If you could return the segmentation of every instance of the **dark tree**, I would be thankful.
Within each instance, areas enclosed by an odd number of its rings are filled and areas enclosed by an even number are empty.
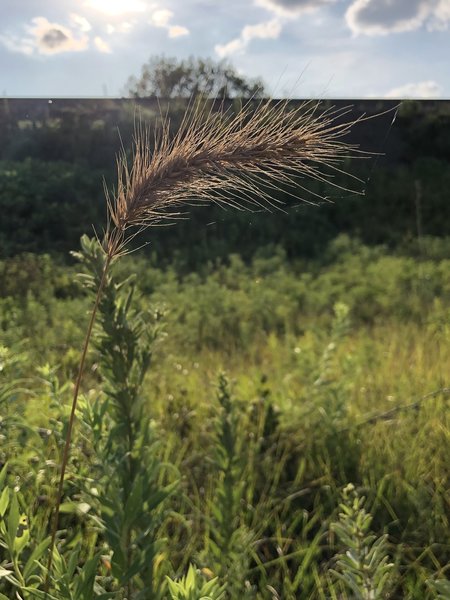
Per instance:
[[[149,97],[170,98],[187,98],[200,96],[211,98],[240,98],[261,97],[265,95],[264,84],[260,79],[251,79],[245,78],[238,74],[232,65],[224,61],[216,62],[211,59],[205,59],[192,57],[182,60],[173,57],[153,56],[143,66],[139,77],[131,76],[126,85],[125,91],[127,95],[137,98]]]

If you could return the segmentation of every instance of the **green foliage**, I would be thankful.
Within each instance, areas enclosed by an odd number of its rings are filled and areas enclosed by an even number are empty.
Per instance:
[[[390,597],[430,600],[446,591],[443,581],[448,570],[448,391],[425,395],[446,386],[445,366],[449,362],[448,241],[423,238],[420,250],[414,244],[394,254],[342,236],[326,249],[320,261],[290,263],[282,251],[257,256],[249,265],[237,257],[184,277],[174,269],[157,269],[136,254],[115,266],[107,284],[86,369],[64,495],[49,597],[53,598],[100,597],[164,599],[176,592],[165,576],[178,585],[191,564],[199,566],[195,585],[202,591],[206,574],[229,597],[305,599],[354,597],[355,591],[330,572],[337,534],[328,534],[341,498],[340,490],[350,480],[366,491],[368,503],[355,508],[348,498],[355,523],[359,509],[374,518],[358,521],[361,558],[390,556],[397,567],[389,572]],[[83,238],[83,289],[70,282],[74,272],[45,257],[28,256],[1,263],[8,276],[7,292],[1,300],[0,403],[1,460],[8,463],[4,477],[8,490],[0,494],[2,502],[17,500],[19,522],[9,527],[10,508],[5,509],[2,534],[0,595],[42,598],[47,556],[49,517],[68,418],[73,364],[77,361],[82,330],[104,259],[96,242]],[[358,581],[358,570],[345,552],[348,543],[338,536],[342,567],[334,570]],[[371,531],[389,534],[389,545],[376,542]],[[29,533],[14,540],[26,515]],[[29,273],[33,294],[23,295]],[[17,557],[15,568],[7,542]]]
[[[359,496],[353,485],[349,484],[343,490],[343,501],[340,506],[339,521],[332,524],[332,530],[336,535],[344,550],[336,558],[336,569],[335,573],[344,583],[347,588],[352,591],[355,600],[376,600],[387,597],[393,565],[389,560],[387,545],[387,536],[376,537],[371,531],[372,516],[364,508],[365,498]]]
[[[96,580],[98,556],[86,560],[81,567],[79,547],[68,554],[66,560],[55,547],[54,554],[54,569],[52,576],[53,589],[47,596],[43,590],[45,568],[43,564],[45,554],[50,542],[50,537],[40,541],[34,537],[30,538],[30,525],[27,517],[22,511],[23,499],[18,493],[11,490],[5,483],[7,471],[6,465],[0,475],[0,544],[3,548],[7,557],[0,566],[0,580],[4,580],[12,593],[18,598],[30,599],[67,600],[90,600],[94,598],[105,599],[113,596],[106,593]],[[0,598],[8,597],[0,594]]]
[[[103,213],[101,179],[100,174],[69,162],[47,162],[37,159],[27,159],[22,162],[0,162],[0,203],[2,210],[2,218],[0,230],[0,255],[11,256],[19,253],[30,252],[42,253],[43,251],[66,252],[75,246],[83,232],[90,229],[92,223],[99,221]],[[14,237],[10,235],[11,230],[15,232]]]
[[[214,465],[217,470],[217,478],[214,484],[215,489],[210,501],[211,522],[208,549],[209,565],[214,573],[218,573],[225,584],[230,597],[246,597],[246,579],[251,551],[251,545],[254,537],[245,525],[243,510],[245,499],[245,484],[244,471],[245,463],[242,444],[243,436],[238,427],[238,414],[232,400],[228,380],[224,374],[220,374],[218,385],[218,399],[220,411],[216,419],[216,441],[214,447]]]
[[[437,580],[433,581],[428,579],[427,584],[432,591],[434,592],[436,600],[448,600],[450,597],[450,582],[447,580]]]
[[[227,212],[218,207],[190,209],[190,217],[175,227],[152,231],[146,259],[157,258],[157,265],[177,263],[186,272],[205,268],[209,261],[225,260],[231,252],[238,252],[247,263],[256,253],[270,253],[274,245],[279,245],[290,259],[322,257],[325,246],[340,234],[345,233],[368,244],[387,244],[392,248],[399,248],[424,236],[444,236],[448,234],[449,207],[446,201],[450,175],[449,161],[450,119],[449,102],[423,102],[415,106],[414,118],[405,104],[391,129],[392,113],[360,124],[348,139],[366,149],[385,153],[385,158],[352,162],[348,170],[367,184],[356,185],[360,192],[365,187],[365,197],[339,191],[331,195],[336,202],[324,202],[317,206],[296,203],[280,191],[277,198],[286,204],[286,212],[269,219],[267,214]],[[0,251],[3,256],[13,256],[21,252],[60,253],[62,262],[67,260],[69,250],[76,247],[80,235],[103,223],[104,209],[102,175],[110,183],[114,174],[114,154],[132,138],[136,109],[135,100],[60,100],[50,105],[44,100],[4,100],[0,113],[0,133],[4,129],[0,151],[0,205],[3,211],[0,226]],[[254,82],[245,81],[223,65],[188,59],[180,63],[169,58],[156,58],[148,70],[149,81],[143,78],[142,89],[145,96],[153,78],[167,78],[166,94],[200,90],[208,94],[209,84],[219,92],[221,73],[238,96],[249,96],[254,88]],[[139,113],[154,128],[167,106],[159,107],[157,100],[139,100]],[[381,112],[394,103],[364,102],[355,105],[355,114]],[[168,109],[174,129],[180,120],[187,102],[172,101]],[[321,185],[311,184],[311,191],[329,198],[330,190]],[[207,72],[212,75],[207,84]]]
[[[167,580],[169,588],[169,592],[172,600],[221,600],[225,598],[224,588],[219,585],[218,578],[214,578],[207,582],[195,569],[191,564],[187,573],[180,581],[174,581],[169,578]]]
[[[295,206],[280,192],[291,208],[276,218],[193,208],[192,219],[153,234],[145,257],[134,254],[122,262],[107,281],[95,334],[96,343],[88,357],[53,563],[48,600],[200,598],[285,598],[290,600],[386,597],[420,600],[448,598],[449,540],[448,498],[449,428],[447,366],[450,362],[449,239],[429,236],[448,234],[448,106],[441,103],[433,109],[406,103],[392,131],[387,161],[351,169],[369,183],[366,199],[348,196],[319,207]],[[68,419],[68,403],[86,315],[105,260],[96,242],[82,238],[83,290],[74,284],[74,272],[62,256],[104,213],[99,172],[108,174],[118,142],[117,123],[125,141],[131,135],[135,110],[131,103],[81,106],[62,101],[22,119],[13,104],[8,123],[0,113],[1,146],[0,305],[0,598],[43,599],[48,549],[48,525]],[[186,61],[181,70],[168,60],[161,65],[169,94],[210,93],[202,78],[214,65]],[[366,491],[367,502],[347,486],[343,502],[340,491],[349,480]],[[158,107],[150,101],[141,104],[146,117],[156,122]],[[230,376],[220,376],[217,400],[212,402],[211,383],[224,368]],[[228,71],[228,92],[243,83]],[[176,103],[172,121],[177,121],[183,103]],[[386,133],[376,120],[369,121],[382,136]],[[334,523],[338,503],[342,512]]]
[[[53,571],[51,579],[55,590],[49,598],[57,598],[63,600],[90,600],[97,598],[103,600],[116,597],[114,593],[107,593],[99,584],[96,580],[96,575],[100,556],[97,555],[85,561],[82,567],[80,567],[80,555],[79,548],[75,548],[65,559],[55,548],[53,560]],[[36,597],[45,599],[45,593],[40,592]]]
[[[144,600],[155,598],[159,584],[153,570],[154,562],[162,543],[157,537],[157,529],[163,518],[161,511],[164,501],[176,490],[176,480],[164,486],[161,480],[163,466],[158,458],[157,445],[150,416],[145,410],[145,403],[141,394],[143,381],[150,364],[154,344],[159,335],[159,312],[154,315],[134,309],[132,305],[134,287],[129,279],[118,283],[109,275],[99,307],[99,332],[96,343],[100,358],[100,369],[106,396],[103,405],[98,402],[85,409],[85,420],[91,429],[99,462],[95,482],[99,487],[95,493],[95,500],[100,503],[105,539],[111,551],[111,571],[119,586],[126,589],[128,596]],[[76,255],[88,270],[83,277],[86,287],[96,290],[103,268],[104,255],[96,241],[82,237],[82,252]]]

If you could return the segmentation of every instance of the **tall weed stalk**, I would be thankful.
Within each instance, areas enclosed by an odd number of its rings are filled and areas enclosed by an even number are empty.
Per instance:
[[[97,457],[97,471],[95,475],[94,500],[100,506],[104,537],[110,551],[111,573],[119,589],[126,591],[126,598],[140,600],[152,600],[159,597],[161,580],[154,573],[155,561],[162,542],[157,540],[156,532],[163,518],[162,503],[178,486],[176,473],[167,474],[158,457],[158,445],[147,406],[141,392],[143,381],[151,363],[153,348],[160,334],[160,313],[144,313],[135,308],[133,282],[129,279],[118,283],[110,272],[104,282],[103,292],[99,306],[99,331],[94,340],[100,359],[99,365],[107,400],[86,406],[83,421],[89,425]],[[82,252],[75,254],[86,266],[85,282],[95,295],[106,257],[96,241],[82,237]],[[162,482],[163,478],[171,480],[165,486]]]
[[[233,404],[229,383],[225,375],[221,373],[218,384],[218,399],[220,410],[215,423],[216,437],[214,462],[217,472],[215,491],[210,501],[211,525],[209,540],[209,550],[213,572],[219,573],[221,580],[226,581],[226,588],[230,597],[248,597],[251,587],[246,579],[250,557],[250,551],[254,536],[244,523],[243,512],[245,501],[245,481],[244,475],[245,462],[241,445],[242,436],[238,424],[238,414]]]
[[[360,496],[353,485],[349,484],[343,489],[341,508],[338,521],[332,524],[332,530],[336,535],[342,547],[342,551],[336,557],[336,568],[333,572],[344,584],[356,600],[379,600],[387,598],[392,576],[393,563],[389,562],[389,556],[386,535],[378,537],[373,534],[370,529],[372,517],[364,508],[365,498]]]

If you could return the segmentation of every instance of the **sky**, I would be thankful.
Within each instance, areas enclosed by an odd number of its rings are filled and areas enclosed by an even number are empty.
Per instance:
[[[243,77],[261,77],[274,97],[313,98],[450,98],[450,0],[48,0],[0,0],[0,96],[17,97],[115,97],[124,95],[127,78],[132,75],[139,76],[142,65],[153,55],[182,58],[192,56],[230,61]]]

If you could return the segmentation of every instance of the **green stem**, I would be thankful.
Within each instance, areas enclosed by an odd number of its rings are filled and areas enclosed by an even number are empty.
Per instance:
[[[24,579],[19,565],[18,558],[19,557],[15,556],[13,558],[13,566],[15,574],[21,586],[21,587],[25,587],[26,583]]]
[[[65,441],[59,482],[52,526],[51,541],[49,549],[49,555],[46,578],[44,589],[45,594],[48,594],[50,582],[50,576],[53,559],[53,552],[57,535],[60,507],[62,499],[65,474],[68,461],[71,441],[80,386],[84,370],[85,362],[86,357],[98,308],[112,257],[107,255],[104,265],[99,285],[97,291],[86,334],[75,384],[71,410]]]

